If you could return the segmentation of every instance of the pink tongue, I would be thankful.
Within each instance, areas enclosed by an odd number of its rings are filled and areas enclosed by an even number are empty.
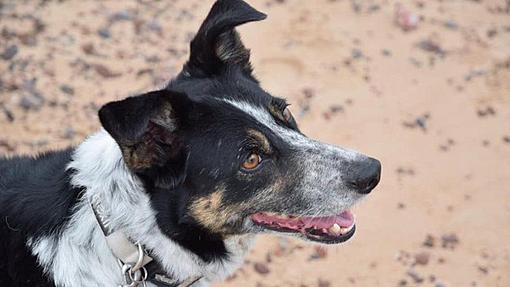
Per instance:
[[[337,215],[324,217],[304,217],[284,218],[264,213],[259,213],[252,215],[252,219],[260,223],[273,224],[293,230],[303,230],[311,228],[316,229],[327,229],[337,223],[340,227],[346,228],[352,226],[354,223],[354,219],[353,214],[349,211],[345,211]]]
[[[354,222],[354,217],[350,211],[345,211],[340,214],[334,216],[324,217],[316,217],[312,218],[310,217],[306,217],[301,219],[304,224],[305,224],[305,228],[313,227],[318,228],[327,228],[331,227],[335,223],[342,227],[346,228],[352,226]]]

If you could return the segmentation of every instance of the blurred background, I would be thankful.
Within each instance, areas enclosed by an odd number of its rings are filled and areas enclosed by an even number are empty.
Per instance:
[[[343,245],[323,247],[289,239],[262,236],[240,270],[220,286],[435,286],[510,286],[510,0],[431,0],[413,1],[359,0],[250,0],[250,4],[269,15],[266,21],[246,25],[239,29],[246,46],[251,48],[255,73],[269,92],[288,99],[303,131],[310,136],[324,141],[357,149],[383,161],[383,175],[381,183],[368,199],[356,207],[357,235]],[[99,129],[97,110],[103,103],[160,87],[179,71],[187,56],[188,43],[214,1],[7,1],[0,1],[0,155],[30,154],[80,143],[86,136]]]

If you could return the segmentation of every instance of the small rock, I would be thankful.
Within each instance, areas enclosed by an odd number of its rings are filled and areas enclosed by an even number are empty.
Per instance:
[[[100,75],[105,78],[111,78],[120,76],[122,74],[111,71],[108,67],[107,67],[101,64],[95,64],[94,67],[95,71]]]
[[[413,121],[415,122],[405,122],[402,124],[406,127],[410,128],[414,128],[418,127],[419,128],[425,132],[427,129],[427,121],[430,117],[431,116],[427,113],[423,115],[418,117]]]
[[[429,261],[430,257],[430,254],[427,252],[421,252],[417,254],[415,254],[415,264],[418,265],[427,265]]]
[[[433,248],[435,245],[435,239],[432,235],[428,234],[425,239],[423,243],[421,244],[426,247]]]
[[[414,270],[410,269],[406,274],[413,279],[414,282],[420,284],[418,283],[422,283],[424,280],[425,279]]]
[[[315,93],[313,89],[309,88],[304,88],[302,91],[305,97],[305,98],[309,99],[315,96]]]
[[[20,102],[19,103],[20,107],[27,111],[30,110],[37,110],[44,104],[45,100],[40,94],[36,93],[30,93],[32,94],[27,94],[22,97]]]
[[[474,78],[483,76],[487,74],[487,71],[485,70],[472,70],[464,77],[465,81],[470,81]]]
[[[321,279],[319,277],[317,286],[320,287],[330,287],[331,285],[332,284],[328,281],[323,279]]]
[[[1,139],[0,140],[0,148],[2,148],[9,152],[15,151],[15,147],[5,140]]]
[[[387,49],[384,49],[381,51],[382,55],[383,55],[387,57],[393,56],[392,55],[391,51]]]
[[[351,55],[353,59],[359,59],[364,57],[364,56],[363,52],[359,49],[354,49],[351,51]]]
[[[86,43],[82,45],[81,48],[84,53],[88,55],[92,55],[96,54],[96,51],[94,46],[93,43]]]
[[[426,40],[421,41],[418,43],[418,47],[427,52],[430,52],[442,56],[446,53],[438,43],[432,40],[428,39]]]
[[[436,276],[432,274],[429,276],[429,281],[432,283],[436,281]]]
[[[18,52],[18,47],[15,45],[11,45],[5,49],[1,55],[1,58],[6,61],[10,60],[15,57],[15,56]]]
[[[130,11],[126,10],[122,10],[113,14],[110,18],[110,21],[114,22],[119,21],[130,21],[134,19],[134,17],[132,13]]]
[[[163,28],[162,25],[158,22],[154,20],[147,24],[148,29],[157,33],[160,34],[163,32]]]
[[[447,20],[444,24],[445,27],[451,30],[458,30],[459,26],[458,25],[455,21],[451,20]]]
[[[266,264],[258,262],[254,264],[254,270],[258,273],[264,275],[265,275],[271,272],[270,271]]]
[[[487,36],[488,38],[492,38],[497,35],[498,31],[494,28],[492,28],[487,31]]]
[[[327,257],[327,251],[325,248],[318,246],[317,245],[314,249],[314,252],[310,255],[309,260],[309,261],[323,259]]]
[[[64,84],[60,86],[60,90],[64,93],[68,95],[74,95],[74,88],[66,84]]]
[[[330,112],[334,114],[339,112],[343,112],[344,110],[343,106],[339,105],[333,105],[331,106],[330,107]]]
[[[441,237],[442,245],[443,248],[454,249],[459,242],[457,235],[452,233],[453,234],[446,234]]]
[[[18,36],[19,39],[22,44],[33,47],[34,46],[37,44],[37,39],[35,34],[31,33],[26,33]]]
[[[400,4],[397,4],[395,10],[394,18],[395,24],[399,27],[404,31],[408,31],[416,29],[418,27],[419,21],[420,19],[418,15],[412,12]]]
[[[496,112],[494,108],[490,106],[489,106],[485,108],[478,109],[477,114],[478,116],[484,118],[482,117],[492,116],[496,115]]]
[[[403,175],[414,176],[415,174],[415,170],[412,168],[398,167],[396,170],[397,174],[399,175]]]
[[[482,273],[486,275],[487,273],[488,275],[489,271],[488,267],[484,266],[478,266],[478,270]]]
[[[105,39],[107,39],[111,38],[111,33],[109,29],[107,28],[102,28],[97,31],[99,36],[100,36]]]
[[[65,130],[64,135],[63,133],[63,138],[66,139],[70,140],[74,138],[76,134],[76,132],[73,128],[69,127],[68,126]]]
[[[15,118],[14,119],[14,114],[8,109],[3,105],[0,105],[0,107],[4,114],[6,118],[9,122],[13,122]]]
[[[380,10],[381,6],[377,4],[373,4],[369,6],[367,10],[371,13],[376,12]]]

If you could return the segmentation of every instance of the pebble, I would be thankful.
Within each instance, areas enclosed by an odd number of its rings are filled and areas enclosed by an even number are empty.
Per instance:
[[[94,67],[95,71],[100,75],[105,78],[111,78],[120,76],[122,74],[114,72],[103,64],[95,64]]]
[[[425,40],[423,40],[418,43],[418,47],[427,52],[429,52],[443,56],[441,55],[444,55],[446,53],[438,43],[429,39]]]
[[[459,242],[457,235],[452,233],[453,234],[446,234],[441,237],[442,245],[443,248],[454,249]]]
[[[459,26],[458,25],[455,21],[451,20],[447,20],[444,24],[445,27],[451,30],[458,30]]]
[[[60,90],[64,93],[68,95],[74,95],[75,91],[74,88],[66,84],[64,84],[60,86]]]
[[[392,55],[391,51],[387,49],[383,49],[381,52],[383,53],[381,54],[387,57],[391,57]]]
[[[427,265],[429,261],[430,257],[430,254],[427,252],[421,252],[417,254],[415,254],[415,264],[418,265]]]
[[[76,130],[71,127],[67,127],[64,132],[63,137],[65,139],[71,140],[72,139],[76,136]]]
[[[414,270],[410,269],[406,274],[410,277],[412,278],[415,283],[422,283],[424,280],[424,278]]]
[[[1,58],[6,61],[10,60],[15,57],[15,56],[18,52],[18,47],[15,45],[11,45],[4,50],[1,55]]]
[[[484,118],[482,117],[492,116],[496,115],[496,112],[494,108],[490,106],[488,106],[485,108],[478,109],[477,114],[478,116]]]
[[[112,15],[109,20],[113,22],[120,21],[130,21],[134,19],[134,18],[133,14],[130,11],[124,10],[117,12]]]
[[[328,281],[323,279],[318,279],[318,283],[317,286],[320,287],[330,287],[331,285],[332,284]]]
[[[310,256],[308,260],[310,261],[315,260],[323,259],[327,257],[327,250],[323,247],[319,246],[315,246],[317,247],[314,247],[314,251]]]
[[[0,104],[0,107],[4,114],[6,118],[9,122],[13,122],[15,118],[14,119],[14,114],[2,104],[1,106]]]
[[[353,59],[359,59],[364,57],[364,56],[363,52],[359,49],[354,49],[351,51],[351,55]]]
[[[105,39],[107,39],[111,38],[111,33],[109,29],[105,28],[102,28],[97,31],[99,36],[100,36]]]
[[[429,114],[425,114],[423,115],[418,117],[412,122],[405,122],[402,124],[406,127],[410,128],[414,128],[418,127],[419,128],[425,132],[427,129],[427,121],[430,117],[430,115]]]
[[[27,111],[30,110],[38,110],[44,103],[45,99],[40,94],[36,93],[32,94],[25,94],[21,99],[19,103],[20,107]]]
[[[264,275],[265,275],[271,272],[270,271],[267,265],[263,263],[258,262],[254,264],[254,270],[258,273]]]
[[[435,237],[431,236],[433,235],[428,234],[425,239],[423,243],[421,244],[426,247],[433,248],[435,245]]]
[[[398,4],[395,9],[394,18],[395,23],[399,27],[404,31],[408,31],[413,30],[417,28],[420,20],[420,18],[417,14],[412,12],[402,5]]]

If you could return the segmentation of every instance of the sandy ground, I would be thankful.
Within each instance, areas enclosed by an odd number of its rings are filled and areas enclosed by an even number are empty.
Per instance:
[[[243,268],[221,286],[510,286],[510,2],[497,0],[403,1],[400,9],[395,1],[299,0],[262,1],[252,0],[251,4],[270,15],[266,21],[240,28],[246,45],[252,49],[255,70],[264,87],[273,94],[288,98],[304,132],[321,140],[357,149],[382,160],[384,170],[381,184],[366,201],[355,208],[358,229],[354,239],[340,246],[319,247],[299,241],[267,237],[260,238]],[[159,87],[178,72],[186,58],[188,43],[213,1],[152,1],[66,2],[0,1],[0,154],[34,153],[78,143],[99,127],[96,113],[99,106],[109,101]],[[406,9],[420,20],[414,30],[406,31],[395,24],[395,13]]]

